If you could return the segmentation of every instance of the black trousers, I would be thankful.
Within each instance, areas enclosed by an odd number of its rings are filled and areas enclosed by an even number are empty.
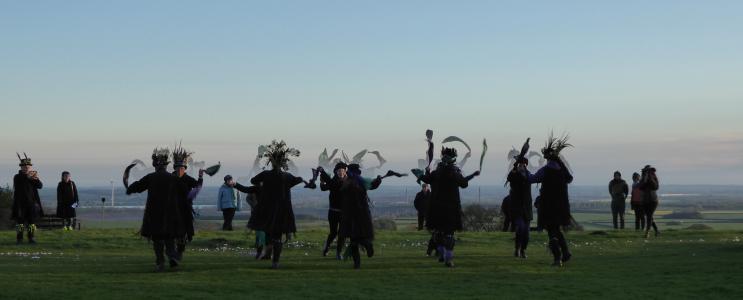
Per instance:
[[[420,230],[421,230],[424,228],[425,218],[425,214],[420,212],[417,215],[418,225],[417,229]]]
[[[283,248],[283,239],[282,241],[283,234],[273,234],[268,237],[270,240],[272,252],[272,263],[276,266],[279,262]]]
[[[167,239],[153,239],[153,246],[156,258],[156,264],[160,265],[165,262],[165,255],[167,255],[169,259],[173,260],[173,259],[177,260],[177,253],[174,239],[169,238]]]
[[[222,228],[222,230],[231,231],[233,230],[233,226],[232,223],[236,210],[235,208],[228,208],[222,210],[224,221]]]
[[[341,255],[342,251],[345,241],[342,237],[338,237],[338,235],[341,221],[342,213],[338,211],[328,210],[329,233],[327,237],[324,251],[328,251],[327,250],[335,239],[338,238],[336,249],[336,255]]]
[[[354,268],[360,268],[361,262],[360,250],[360,246],[363,246],[365,249],[368,257],[372,257],[374,252],[373,247],[372,241],[368,239],[362,239],[352,238],[349,246],[350,250],[354,263]]]
[[[546,229],[548,234],[549,240],[548,245],[553,255],[554,260],[557,261],[559,260],[564,261],[571,256],[566,240],[563,234],[559,225],[545,225],[545,231]]]
[[[646,225],[645,224],[645,215],[643,207],[639,206],[635,206],[633,209],[635,214],[635,229],[638,230],[644,230]]]
[[[620,202],[622,203],[611,203],[612,215],[614,229],[624,229],[625,219],[624,221],[625,210],[625,206],[624,202]],[[619,219],[619,225],[618,222],[618,217]]]
[[[515,232],[516,230],[515,220],[513,219],[509,216],[504,216],[504,221],[502,229],[502,232]]]
[[[652,202],[650,203],[644,203],[642,207],[643,207],[644,215],[646,219],[646,232],[647,230],[649,232],[651,225],[657,235],[658,229],[655,222],[654,221],[654,212],[656,211],[658,204],[657,202]]]

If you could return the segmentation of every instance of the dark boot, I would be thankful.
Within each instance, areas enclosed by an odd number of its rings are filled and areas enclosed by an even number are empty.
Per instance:
[[[34,240],[34,236],[36,228],[35,224],[32,224],[28,226],[27,231],[27,235],[29,244],[36,244],[36,241]]]
[[[552,266],[562,266],[562,256],[560,250],[559,242],[558,238],[551,238],[549,242],[549,248],[553,256],[553,262]]]
[[[433,239],[429,239],[427,246],[426,254],[427,256],[431,256],[435,248],[436,248]]]
[[[452,268],[454,267],[453,258],[453,249],[445,249],[444,259],[446,268],[447,267]]]
[[[374,250],[373,243],[369,240],[365,240],[361,242],[362,247],[363,246],[368,257],[370,258],[374,256]]]
[[[325,245],[323,249],[322,256],[325,257],[326,257],[329,251],[331,243],[330,237],[329,236],[326,240]]]
[[[565,238],[561,234],[559,241],[560,250],[562,255],[561,259],[563,263],[564,263],[570,260],[572,256],[568,248],[568,246]]]
[[[180,265],[180,261],[178,258],[178,252],[176,248],[175,242],[173,239],[169,239],[164,241],[166,256],[167,254],[169,260],[169,264],[171,268],[176,268]]]
[[[256,254],[255,258],[256,260],[260,260],[261,259],[263,254],[262,251],[263,253],[263,249],[264,247],[262,246],[258,246],[256,250]]]
[[[16,244],[21,244],[23,240],[24,229],[24,225],[23,224],[20,224],[16,225]]]
[[[361,264],[361,260],[360,256],[359,247],[358,243],[354,242],[353,241],[350,247],[351,253],[354,263],[354,269],[359,269]]]
[[[338,238],[338,239],[336,247],[336,259],[339,260],[343,260],[343,254],[342,256],[343,251],[343,248],[345,243],[345,239],[341,238]]]
[[[155,254],[156,260],[156,267],[155,271],[158,272],[164,270],[164,265],[165,259],[164,248],[165,246],[163,241],[161,240],[153,240],[153,249]]]
[[[284,243],[275,241],[273,244],[273,250],[272,265],[271,269],[278,269],[279,265],[280,256],[283,249],[283,244]]]
[[[177,258],[180,262],[181,261],[183,260],[183,256],[186,250],[186,245],[185,241],[179,241],[177,245]]]
[[[272,260],[273,252],[273,246],[274,245],[270,244],[266,246],[265,245],[261,259],[264,260]]]

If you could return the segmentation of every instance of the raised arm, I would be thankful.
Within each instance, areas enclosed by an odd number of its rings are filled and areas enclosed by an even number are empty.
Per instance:
[[[235,184],[234,188],[243,193],[248,194],[254,194],[258,192],[259,188],[256,186],[245,186],[238,183],[235,183]]]
[[[149,183],[148,176],[145,176],[145,177],[133,183],[127,188],[126,193],[128,195],[134,193],[140,193],[145,191],[148,190],[149,186],[148,187]]]
[[[371,180],[369,190],[374,190],[378,188],[381,184],[382,182],[382,178],[381,176],[377,176],[375,179]]]
[[[287,180],[287,184],[290,188],[295,186],[299,184],[304,182],[303,178],[295,176],[289,173],[285,173],[286,175],[285,180]]]
[[[39,178],[33,178],[30,180],[32,187],[33,187],[37,189],[42,189],[43,185]]]

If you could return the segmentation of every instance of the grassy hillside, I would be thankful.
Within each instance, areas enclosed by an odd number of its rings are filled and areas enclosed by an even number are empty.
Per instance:
[[[622,298],[743,298],[743,231],[667,231],[660,238],[643,239],[633,232],[594,234],[588,232],[568,234],[575,258],[566,267],[557,269],[549,266],[551,261],[545,247],[546,234],[533,234],[528,261],[512,258],[511,234],[505,233],[462,233],[457,248],[455,269],[447,269],[433,259],[423,256],[427,234],[413,231],[379,232],[376,243],[377,257],[363,259],[362,270],[353,270],[351,261],[340,262],[320,255],[320,244],[326,232],[318,228],[301,232],[283,256],[281,270],[268,270],[269,262],[252,260],[251,235],[243,231],[230,232],[200,231],[179,270],[156,274],[152,272],[154,259],[148,243],[136,236],[134,229],[94,229],[78,232],[44,231],[38,234],[39,244],[15,246],[13,231],[0,231],[0,299],[135,299],[156,297],[162,299],[238,299],[334,298],[355,299],[448,299],[457,298],[478,299],[553,298],[557,296],[571,299]]]

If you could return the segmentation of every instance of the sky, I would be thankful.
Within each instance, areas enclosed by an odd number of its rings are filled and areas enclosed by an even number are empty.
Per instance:
[[[79,185],[104,185],[120,180],[123,167],[135,158],[147,159],[155,146],[171,146],[179,140],[201,160],[223,163],[225,173],[246,177],[258,146],[280,138],[303,151],[297,162],[307,177],[323,148],[340,148],[351,154],[363,149],[378,150],[390,161],[388,167],[408,171],[425,152],[424,131],[434,129],[437,148],[445,136],[458,135],[473,146],[473,159],[463,172],[473,172],[485,137],[490,147],[478,185],[503,184],[507,151],[531,136],[533,149],[539,150],[550,132],[569,133],[575,147],[565,151],[579,185],[606,184],[615,169],[628,175],[649,163],[657,167],[662,184],[740,184],[743,180],[743,83],[743,26],[742,1],[210,1],[0,1],[0,184],[10,183],[18,168],[15,152],[28,152],[47,185],[56,183],[62,170],[69,170]],[[411,184],[401,179],[391,184]]]

